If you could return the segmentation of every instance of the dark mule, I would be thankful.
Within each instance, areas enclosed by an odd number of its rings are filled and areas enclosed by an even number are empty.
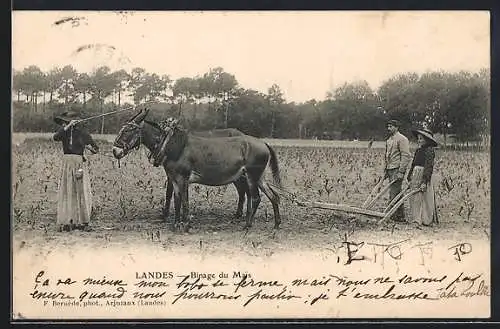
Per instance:
[[[243,214],[243,207],[245,200],[246,196],[249,192],[246,177],[242,176],[233,183],[237,190],[238,195],[238,199],[237,210],[235,216],[237,218],[241,218]],[[194,135],[202,137],[222,137],[243,136],[244,134],[237,129],[231,128],[225,129],[218,129],[207,131],[190,132]],[[163,211],[164,218],[167,218],[169,214],[170,206],[173,193],[173,184],[171,179],[168,179],[168,172],[167,174],[167,180],[166,197],[164,206]]]
[[[136,122],[143,121],[146,115],[141,115],[142,112],[139,112],[130,119],[128,123],[123,126],[114,142],[113,153],[116,158],[118,153],[123,151],[121,157],[125,156],[129,151],[140,146],[141,143],[145,145],[150,151],[152,153],[156,152],[156,149],[160,143],[160,136],[156,133],[143,133],[140,138],[134,141],[129,145],[124,146],[121,144],[116,142],[119,138],[121,133],[125,133],[125,130]],[[238,202],[235,218],[241,218],[243,213],[243,207],[248,190],[248,185],[245,177],[242,177],[234,182],[233,181],[238,193]],[[166,221],[169,215],[170,207],[173,191],[173,185],[166,167],[163,166],[167,176],[167,182],[164,205],[162,211],[163,217]],[[220,136],[225,137],[244,135],[241,131],[232,128],[193,133],[201,136],[216,137]],[[148,125],[158,127],[156,123],[145,120],[148,124]],[[117,152],[114,150],[121,147],[122,151]]]
[[[167,129],[167,146],[161,159],[156,158],[154,163],[161,163],[173,185],[174,195],[175,216],[176,222],[182,224],[187,223],[186,228],[189,228],[188,218],[188,187],[190,183],[195,183],[212,186],[226,185],[235,182],[243,177],[246,179],[248,190],[246,221],[246,228],[252,226],[256,210],[260,202],[260,189],[272,202],[275,219],[275,228],[279,227],[281,221],[279,211],[279,196],[266,184],[261,180],[266,168],[270,164],[276,186],[281,187],[278,165],[276,155],[270,146],[256,138],[246,135],[230,137],[210,138],[197,136],[177,127]],[[164,131],[157,125],[144,120],[147,110],[135,116],[132,120],[123,126],[115,141],[113,151],[114,156],[119,159],[126,155],[133,148],[143,143],[148,147],[153,154],[158,155],[158,146],[164,135]]]

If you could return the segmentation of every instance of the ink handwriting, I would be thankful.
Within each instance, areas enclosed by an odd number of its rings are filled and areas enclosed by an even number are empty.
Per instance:
[[[394,261],[401,261],[406,252],[406,251],[418,248],[419,252],[420,265],[425,265],[426,258],[432,258],[433,252],[433,247],[432,242],[417,243],[410,247],[408,244],[410,243],[411,239],[406,239],[401,241],[389,243],[385,243],[367,242],[363,241],[359,242],[348,238],[347,234],[345,234],[340,247],[328,248],[326,249],[333,251],[337,256],[336,262],[340,263],[340,258],[337,253],[338,250],[344,248],[346,261],[345,261],[344,265],[349,265],[357,261],[370,261],[374,263],[379,263],[383,266],[385,262],[385,256]],[[469,249],[472,248],[465,245],[461,249],[462,254],[467,254]],[[368,246],[372,247],[372,251],[367,253],[366,248]]]
[[[460,262],[461,260],[462,262],[462,257],[472,252],[472,245],[469,243],[459,243],[447,249],[452,250],[454,250],[453,255],[454,255],[456,260]]]
[[[357,300],[432,301],[454,298],[470,298],[490,295],[489,283],[483,273],[468,273],[464,271],[459,273],[432,275],[414,275],[414,273],[404,273],[396,275],[350,275],[346,273],[329,273],[319,276],[298,276],[287,279],[269,276],[260,278],[254,274],[246,273],[231,276],[227,273],[201,275],[181,274],[173,275],[171,279],[137,279],[131,283],[123,279],[103,277],[99,278],[87,277],[80,280],[69,277],[65,278],[52,278],[43,271],[39,271],[34,277],[35,288],[29,293],[32,300],[41,301],[44,306],[61,307],[96,307],[103,306],[124,307],[132,305],[139,307],[166,305],[175,305],[187,303],[185,307],[194,303],[235,303],[243,308],[251,308],[272,305],[277,307],[283,303],[298,303],[312,307],[328,304],[334,300],[345,299]],[[402,244],[407,240],[389,244],[371,244],[383,248],[383,252],[398,258],[403,255],[403,251],[390,249]],[[351,254],[351,262],[358,256]]]

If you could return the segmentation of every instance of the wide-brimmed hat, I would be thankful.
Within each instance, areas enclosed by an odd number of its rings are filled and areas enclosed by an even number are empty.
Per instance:
[[[75,111],[69,111],[62,113],[54,117],[53,121],[60,125],[64,125],[68,123],[72,120],[77,120],[81,118],[79,113]]]
[[[429,129],[425,128],[421,128],[419,129],[412,129],[412,131],[415,136],[420,135],[424,137],[432,146],[438,146],[438,143],[434,137],[432,132]]]
[[[392,119],[387,121],[387,125],[391,125],[399,128],[400,126],[400,122],[398,120]]]

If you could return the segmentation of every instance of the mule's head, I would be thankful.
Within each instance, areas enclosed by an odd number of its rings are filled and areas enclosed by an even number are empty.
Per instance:
[[[120,159],[127,155],[131,150],[135,148],[139,148],[141,141],[142,130],[143,126],[143,122],[145,118],[149,111],[148,109],[144,109],[132,117],[128,122],[123,125],[114,141],[113,146],[112,152],[115,158]]]

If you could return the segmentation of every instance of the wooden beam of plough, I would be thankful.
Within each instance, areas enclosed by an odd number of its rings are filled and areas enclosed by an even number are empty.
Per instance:
[[[321,202],[305,201],[298,201],[294,201],[300,206],[316,208],[339,211],[343,212],[361,214],[370,216],[375,217],[383,218],[386,214],[385,213],[368,209],[360,208],[342,204],[334,204]]]

